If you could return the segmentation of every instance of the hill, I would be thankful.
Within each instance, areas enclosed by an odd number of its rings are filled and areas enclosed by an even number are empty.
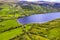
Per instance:
[[[27,1],[23,2],[24,1],[20,2],[22,1],[15,3],[8,2],[7,4],[7,2],[0,4],[0,40],[60,40],[60,19],[58,19],[48,22],[44,24],[32,24],[22,25],[16,21],[18,20],[16,19],[23,17],[32,15],[37,14],[43,14],[53,12],[60,12],[60,9],[59,8],[55,8],[51,6],[47,6],[46,8],[46,6],[42,6],[38,4],[35,2],[25,2]],[[26,26],[23,28],[21,27]],[[25,30],[25,31],[24,32],[24,30]],[[27,31],[27,32],[26,33],[26,31]]]

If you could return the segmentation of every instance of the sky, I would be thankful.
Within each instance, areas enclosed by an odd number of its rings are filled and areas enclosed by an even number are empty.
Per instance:
[[[44,1],[55,2],[60,2],[60,0],[18,0],[21,1]]]

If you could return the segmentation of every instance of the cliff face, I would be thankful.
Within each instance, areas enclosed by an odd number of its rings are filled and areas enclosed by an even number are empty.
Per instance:
[[[18,0],[0,0],[0,2],[18,2]]]

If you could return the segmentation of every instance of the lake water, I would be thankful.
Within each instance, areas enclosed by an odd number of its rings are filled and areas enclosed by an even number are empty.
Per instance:
[[[59,19],[60,17],[60,12],[53,12],[55,13],[51,13],[41,14],[37,14],[29,16],[23,17],[24,18],[19,18],[17,21],[22,24],[26,24],[33,23],[41,23],[39,24],[44,23],[57,19]]]

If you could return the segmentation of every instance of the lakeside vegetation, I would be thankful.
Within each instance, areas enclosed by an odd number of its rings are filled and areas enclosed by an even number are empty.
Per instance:
[[[51,7],[47,7],[36,5],[30,4],[32,5],[25,6],[21,6],[21,5],[16,7],[15,8],[16,4],[10,4],[10,5],[7,3],[2,3],[4,4],[0,5],[0,40],[60,40],[60,19],[53,20],[49,22],[42,24],[28,24],[23,26],[25,26],[24,29],[22,27],[23,25],[17,22],[17,19],[21,17],[27,16],[35,14],[41,14],[44,13],[42,14],[53,12],[60,12],[60,9],[55,8]],[[26,30],[28,32],[25,32]],[[25,31],[24,30],[25,28]]]

